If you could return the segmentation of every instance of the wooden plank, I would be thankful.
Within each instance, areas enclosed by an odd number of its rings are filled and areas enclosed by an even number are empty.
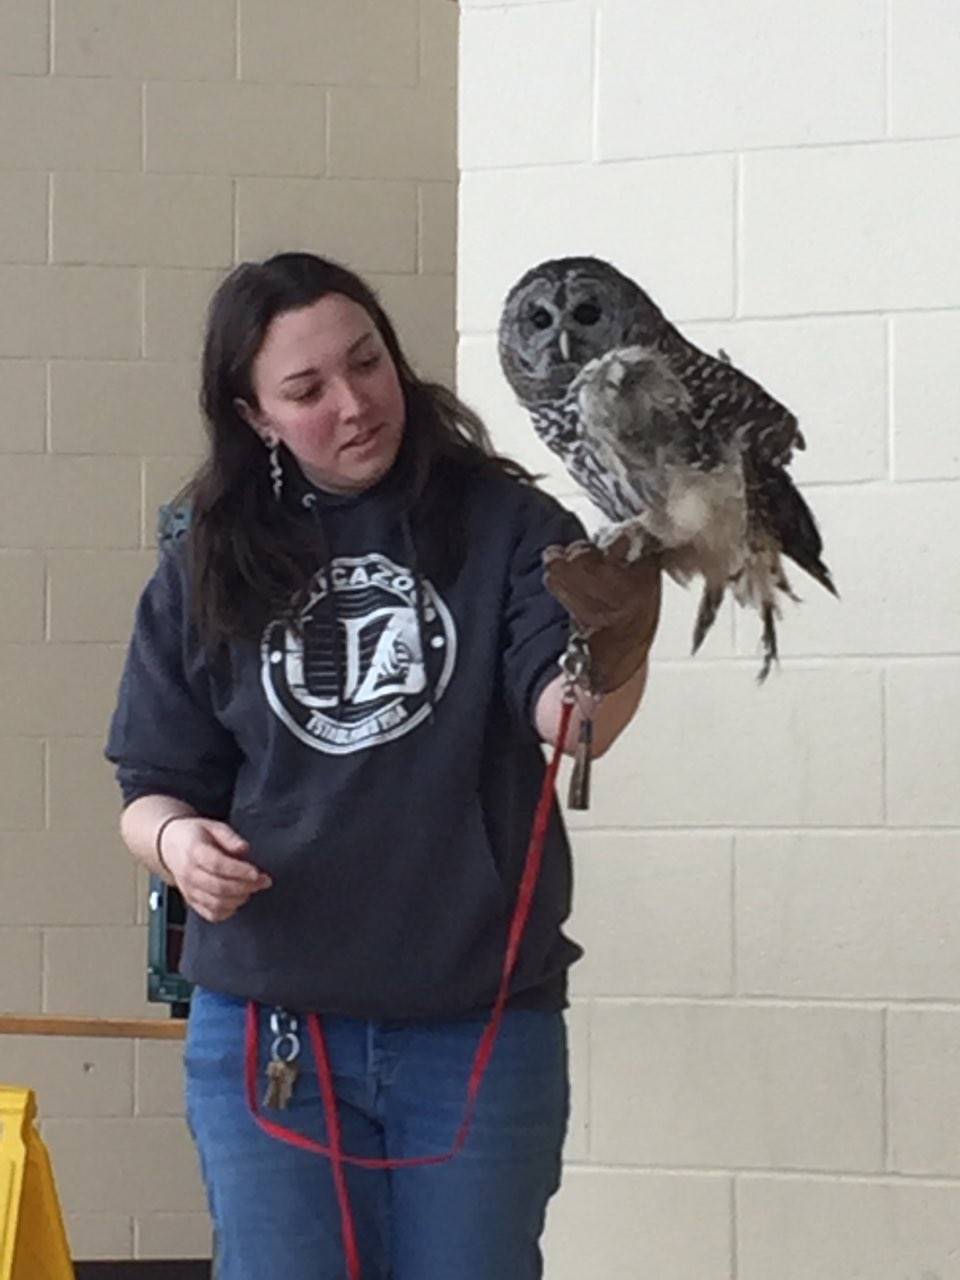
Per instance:
[[[186,1036],[186,1019],[131,1019],[32,1014],[28,1015],[0,1014],[0,1035],[24,1035],[181,1040]]]

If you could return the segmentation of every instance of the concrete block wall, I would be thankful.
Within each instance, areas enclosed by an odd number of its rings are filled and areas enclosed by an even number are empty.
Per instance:
[[[343,259],[373,280],[421,370],[449,381],[454,367],[455,107],[457,8],[442,0],[0,0],[0,601],[0,1010],[164,1016],[146,1003],[142,887],[115,831],[120,797],[100,754],[137,595],[154,562],[152,536],[156,507],[177,489],[200,455],[196,370],[203,308],[218,278],[236,261],[300,246]],[[76,1258],[196,1256],[210,1247],[194,1156],[181,1117],[178,1047],[145,1043],[0,1039],[0,1079],[37,1088]]]
[[[697,659],[687,657],[695,599],[671,587],[645,708],[597,772],[594,808],[575,819],[577,882],[573,932],[588,948],[573,981],[574,1114],[566,1178],[547,1225],[549,1280],[650,1276],[668,1280],[959,1280],[960,1142],[956,1069],[960,1047],[960,418],[960,9],[950,0],[461,0],[460,78],[459,391],[487,417],[500,446],[547,475],[551,488],[596,522],[514,404],[497,367],[494,332],[503,295],[517,276],[540,258],[574,252],[606,256],[641,282],[698,345],[724,349],[799,413],[809,447],[793,469],[821,523],[842,603],[794,572],[803,605],[784,610],[781,669],[758,691],[757,619],[727,612]]]

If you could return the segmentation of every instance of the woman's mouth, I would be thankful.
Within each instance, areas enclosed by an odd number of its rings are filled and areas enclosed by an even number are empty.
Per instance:
[[[351,452],[363,452],[378,440],[383,424],[361,431],[343,446],[344,451]]]

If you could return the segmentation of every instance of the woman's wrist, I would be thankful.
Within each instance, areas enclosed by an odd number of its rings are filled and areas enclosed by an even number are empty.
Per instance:
[[[175,822],[188,819],[192,819],[197,816],[193,813],[177,813],[169,815],[162,820],[157,829],[154,841],[154,850],[157,862],[164,872],[171,880],[176,878],[164,856],[162,846],[163,837],[168,827]]]

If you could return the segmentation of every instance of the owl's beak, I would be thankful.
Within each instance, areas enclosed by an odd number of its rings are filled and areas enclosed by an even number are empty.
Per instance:
[[[570,360],[570,335],[565,329],[561,328],[558,337],[558,344],[561,356],[565,362]]]

